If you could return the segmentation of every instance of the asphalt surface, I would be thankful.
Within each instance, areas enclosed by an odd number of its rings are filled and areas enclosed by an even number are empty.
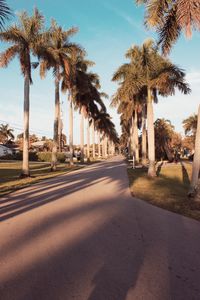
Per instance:
[[[121,157],[116,157],[110,160],[64,175],[45,181],[9,195],[0,199],[0,300],[7,300],[118,300],[200,300],[200,222],[195,221],[157,208],[137,199],[132,198],[129,191],[126,165]]]

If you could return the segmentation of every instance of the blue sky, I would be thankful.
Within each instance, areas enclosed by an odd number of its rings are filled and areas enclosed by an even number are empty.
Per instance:
[[[6,0],[15,13],[25,10],[32,12],[33,7],[37,7],[45,14],[47,26],[52,18],[56,19],[58,23],[66,29],[72,26],[79,26],[79,32],[72,40],[79,43],[86,49],[89,59],[94,61],[96,64],[93,70],[99,74],[101,79],[102,89],[111,96],[115,91],[117,87],[111,80],[112,75],[119,65],[125,62],[124,54],[129,47],[133,44],[140,44],[148,37],[156,37],[156,35],[146,30],[143,25],[143,21],[144,11],[143,7],[136,7],[133,0],[104,0],[100,1],[94,0],[59,0],[55,1],[49,0]],[[161,99],[155,107],[155,118],[160,117],[170,119],[178,131],[182,131],[182,127],[181,123],[184,118],[196,111],[200,100],[200,61],[199,57],[200,41],[200,34],[195,32],[192,39],[189,41],[182,37],[175,46],[171,54],[172,61],[185,69],[187,73],[187,79],[190,84],[193,91],[191,95],[187,96],[180,95],[179,93],[172,97]],[[0,91],[1,98],[0,105],[0,123],[5,120],[12,126],[18,129],[17,134],[21,130],[23,122],[23,78],[20,73],[19,65],[17,59],[11,63],[7,69],[0,69],[0,76],[1,80]],[[37,70],[33,72],[34,85],[31,88],[31,105],[30,128],[32,132],[42,135],[52,136],[54,109],[54,86],[52,76],[50,72],[45,80],[40,80]],[[63,109],[64,131],[68,136],[68,121],[66,96],[62,94]],[[75,142],[79,140],[79,115],[75,112],[74,119],[75,126],[74,130]],[[120,131],[119,118],[114,109],[109,109],[118,131]],[[0,44],[1,51],[5,48],[5,44]],[[109,106],[109,100],[107,100],[107,106]]]

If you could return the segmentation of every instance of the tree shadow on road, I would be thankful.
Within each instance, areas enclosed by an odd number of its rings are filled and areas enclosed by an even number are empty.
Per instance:
[[[11,194],[0,200],[0,221],[3,221],[41,206],[57,200],[61,198],[66,196],[91,187],[96,184],[100,183],[107,180],[107,184],[109,184],[109,180],[112,181],[116,181],[118,186],[119,190],[124,188],[117,176],[113,176],[112,168],[118,167],[118,172],[120,172],[123,167],[123,164],[120,166],[119,162],[107,162],[100,165],[91,167],[91,168],[81,171],[60,176],[32,186],[24,190],[19,191],[15,193]]]
[[[135,287],[144,255],[144,249],[141,238],[134,215],[134,206],[130,198],[120,199],[111,198],[100,200],[95,203],[91,203],[86,206],[70,211],[63,211],[56,215],[52,218],[43,220],[33,231],[28,230],[26,236],[16,238],[15,242],[9,247],[3,249],[1,258],[4,263],[6,258],[13,257],[18,253],[19,257],[21,252],[25,249],[26,245],[32,245],[31,249],[35,248],[32,254],[27,252],[24,256],[27,256],[22,269],[19,262],[18,271],[16,266],[15,272],[11,272],[7,279],[2,280],[2,288],[0,288],[2,299],[7,300],[27,299],[32,300],[40,299],[47,300],[63,299],[68,300],[74,299],[107,300],[111,299],[120,300],[125,300],[129,290]],[[84,234],[80,231],[76,238],[70,243],[68,233],[70,231],[71,221],[77,224],[78,228],[84,228],[85,223],[79,224],[79,220],[85,216],[90,225]],[[43,239],[44,245],[44,250],[41,255],[33,254],[39,252],[40,247],[37,243],[39,239]],[[52,236],[52,231],[56,232],[56,228],[59,236]],[[98,222],[98,215],[102,215],[102,220]],[[53,243],[53,237],[55,240],[55,246]],[[90,290],[93,284],[93,291]]]

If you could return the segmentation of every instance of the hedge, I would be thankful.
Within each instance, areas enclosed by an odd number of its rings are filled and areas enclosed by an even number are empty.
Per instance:
[[[51,152],[29,152],[29,160],[32,161],[47,162],[51,162],[52,154]],[[0,157],[0,159],[9,160],[22,160],[23,156],[23,152],[21,151],[14,154],[12,155],[10,154]],[[57,156],[58,162],[64,163],[66,159],[66,157],[65,153],[61,152],[63,153],[57,153]]]

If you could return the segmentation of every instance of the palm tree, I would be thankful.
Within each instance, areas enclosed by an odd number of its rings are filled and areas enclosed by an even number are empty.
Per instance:
[[[171,143],[175,132],[174,131],[174,127],[169,120],[161,119],[157,119],[154,124],[155,130],[156,151],[156,155],[157,159],[165,159],[167,156],[167,158],[171,163],[173,160],[173,155]]]
[[[161,44],[163,53],[168,54],[171,48],[180,36],[181,32],[184,31],[187,38],[190,38],[192,34],[192,29],[200,29],[200,8],[199,1],[193,0],[175,0],[171,1],[161,0],[136,0],[136,4],[145,4],[146,8],[146,12],[145,21],[146,25],[150,27],[156,28],[159,35],[159,44]]]
[[[137,98],[142,100],[145,99],[147,106],[148,149],[149,166],[148,171],[148,175],[152,177],[156,176],[155,163],[155,139],[154,126],[153,105],[153,101],[157,103],[157,95],[159,94],[163,96],[173,95],[175,92],[175,88],[177,88],[182,92],[186,94],[190,92],[189,86],[185,83],[185,73],[180,69],[158,53],[158,49],[154,45],[152,40],[148,40],[141,47],[135,46],[131,47],[125,56],[130,59],[130,63],[122,66],[113,77],[113,80],[120,81],[120,86],[117,98],[120,99],[128,98],[133,100]]]
[[[185,132],[186,135],[191,135],[195,137],[197,128],[197,114],[196,114],[189,116],[187,119],[183,120],[183,125]]]
[[[0,40],[13,44],[8,49],[1,53],[0,60],[1,67],[7,67],[10,61],[17,56],[19,58],[21,70],[24,77],[24,131],[23,154],[23,158],[22,171],[21,176],[26,177],[30,175],[29,166],[29,104],[30,84],[32,83],[31,72],[32,67],[38,66],[35,64],[31,64],[31,54],[36,54],[36,46],[38,43],[41,31],[43,30],[44,19],[37,9],[35,9],[32,17],[28,15],[25,11],[19,16],[19,20],[18,24],[11,26],[3,32],[0,33]]]
[[[5,124],[1,124],[0,127],[0,143],[1,141],[4,145],[5,144],[9,141],[12,141],[14,138],[13,132],[14,130],[10,128],[9,129],[9,124],[3,125]]]
[[[5,0],[0,0],[0,30],[4,29],[4,25],[6,20],[10,20],[9,19],[12,14],[11,10],[10,9]]]
[[[55,80],[55,107],[54,130],[52,156],[51,167],[52,171],[56,170],[57,159],[58,141],[58,136],[60,109],[60,85],[61,77],[65,77],[64,78],[63,90],[68,89],[71,98],[71,81],[73,80],[72,67],[72,57],[75,52],[82,52],[82,49],[76,44],[70,42],[69,39],[77,32],[77,28],[72,27],[68,30],[63,30],[62,26],[58,26],[55,20],[53,20],[50,28],[44,35],[43,43],[39,49],[40,69],[40,74],[43,79],[47,71],[52,67]]]

